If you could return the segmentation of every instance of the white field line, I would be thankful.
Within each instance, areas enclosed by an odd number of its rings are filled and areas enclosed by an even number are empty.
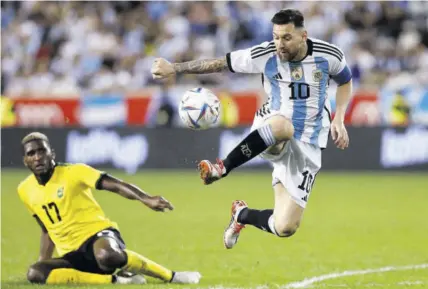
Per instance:
[[[413,270],[424,269],[428,268],[428,263],[424,264],[417,265],[399,266],[390,266],[379,268],[361,270],[347,271],[342,272],[338,273],[332,273],[318,276],[304,279],[305,280],[289,283],[279,288],[285,289],[300,288],[304,288],[311,285],[315,283],[321,282],[326,280],[335,279],[348,276],[363,275],[378,273],[393,271]]]
[[[416,265],[398,266],[390,266],[378,268],[359,270],[346,271],[335,273],[331,273],[323,275],[307,278],[301,281],[292,282],[287,284],[274,286],[282,289],[307,288],[314,287],[313,283],[318,283],[327,280],[336,279],[344,277],[360,275],[364,275],[378,273],[394,271],[402,271],[411,270],[428,269],[428,263]],[[252,288],[240,287],[230,287],[221,285],[212,286],[203,288],[196,288],[199,289],[270,289],[270,287],[266,285],[260,285]],[[404,281],[399,283],[398,285],[419,285],[424,283],[420,281],[414,282],[408,282]],[[342,287],[343,285],[339,285],[335,286],[324,284],[326,285],[322,287]]]

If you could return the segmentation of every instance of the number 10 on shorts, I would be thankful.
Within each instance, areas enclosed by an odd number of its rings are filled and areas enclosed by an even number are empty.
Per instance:
[[[315,179],[313,175],[308,172],[307,170],[302,173],[303,179],[302,183],[297,187],[309,194],[311,190]]]

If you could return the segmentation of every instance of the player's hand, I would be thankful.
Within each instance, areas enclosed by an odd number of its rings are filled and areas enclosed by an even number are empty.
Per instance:
[[[174,208],[170,202],[164,198],[160,196],[151,196],[145,202],[146,205],[153,210],[156,211],[164,212],[166,209],[171,210],[175,209]]]
[[[335,144],[338,148],[343,150],[349,146],[349,139],[347,131],[344,124],[342,120],[338,118],[335,118],[332,123],[331,126],[331,130],[332,138]]]
[[[176,74],[175,73],[174,67],[170,62],[165,59],[161,58],[156,58],[158,59],[155,59],[152,65],[151,71],[153,79],[160,79],[167,78]]]

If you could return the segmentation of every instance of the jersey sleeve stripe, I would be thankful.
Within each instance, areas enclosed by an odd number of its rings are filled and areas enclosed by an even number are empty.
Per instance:
[[[337,58],[340,62],[342,61],[342,57],[335,53],[335,52],[328,50],[321,49],[319,48],[315,48],[315,46],[313,51],[316,52],[328,54],[333,56]]]
[[[327,50],[334,52],[343,57],[344,56],[342,52],[339,50],[335,48],[327,46],[322,45],[314,44],[314,48],[322,49]]]
[[[251,54],[256,53],[256,52],[266,50],[270,48],[274,47],[274,43],[272,42],[271,42],[265,47],[261,46],[254,47],[256,48],[251,49]]]
[[[276,51],[276,50],[277,49],[273,48],[268,50],[252,55],[251,58],[254,59],[262,56]]]
[[[335,51],[336,52],[343,57],[344,56],[343,54],[338,48],[331,45],[329,45],[322,43],[314,42],[314,47],[323,48]]]
[[[235,73],[234,69],[232,68],[231,57],[231,53],[227,53],[226,55],[226,59],[229,70],[233,73]]]
[[[261,51],[275,47],[275,45],[271,44],[267,45],[269,46],[263,47],[258,47],[251,49],[251,54],[257,53],[257,52]]]

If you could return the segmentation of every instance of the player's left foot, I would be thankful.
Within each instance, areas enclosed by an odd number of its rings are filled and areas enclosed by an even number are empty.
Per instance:
[[[216,163],[214,164],[207,160],[204,160],[200,162],[198,166],[198,171],[199,169],[201,179],[203,180],[206,185],[213,183],[213,182],[218,180],[224,176],[226,172],[226,170],[222,161],[223,160],[217,159]]]
[[[129,277],[120,276],[116,275],[116,284],[146,284],[147,282],[143,275],[133,275]]]
[[[171,283],[188,284],[198,284],[202,276],[199,272],[175,272],[173,279],[172,278]]]
[[[237,200],[232,203],[231,215],[231,220],[229,224],[229,225],[224,232],[224,236],[223,238],[225,247],[230,250],[237,243],[240,233],[240,231],[246,226],[238,222],[238,216],[243,209],[248,208],[248,207],[245,201],[241,200]]]

